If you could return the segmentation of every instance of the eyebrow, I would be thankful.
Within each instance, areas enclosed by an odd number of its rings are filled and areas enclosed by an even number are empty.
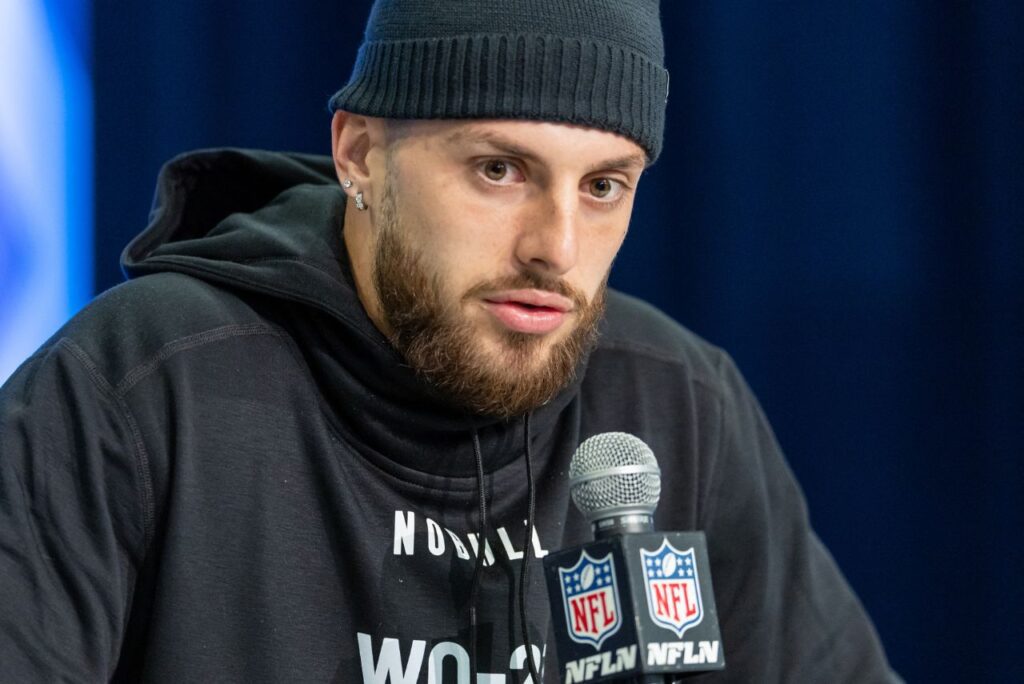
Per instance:
[[[455,130],[444,138],[447,144],[486,143],[506,154],[538,163],[543,163],[541,159],[533,152],[497,133],[491,131]],[[635,170],[641,173],[647,166],[647,157],[641,153],[632,154],[606,160],[591,165],[586,169],[586,174],[607,170],[620,170],[624,171]]]

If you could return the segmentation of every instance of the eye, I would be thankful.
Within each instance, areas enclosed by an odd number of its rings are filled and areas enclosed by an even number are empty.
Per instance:
[[[615,201],[624,191],[624,187],[623,183],[617,180],[609,178],[596,178],[588,182],[588,190],[591,196],[597,199],[608,201]]]
[[[590,190],[592,195],[599,198],[603,198],[609,195],[614,189],[613,181],[606,178],[601,178],[590,181]]]
[[[509,185],[515,183],[521,182],[525,179],[519,168],[515,163],[502,159],[490,159],[483,162],[477,167],[479,172],[490,182],[497,185]]]
[[[508,175],[508,165],[503,160],[490,160],[484,164],[484,173],[490,180],[497,181],[503,180]]]

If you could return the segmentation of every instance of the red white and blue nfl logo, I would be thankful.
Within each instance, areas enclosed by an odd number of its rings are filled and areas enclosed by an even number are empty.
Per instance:
[[[576,564],[569,568],[558,568],[559,576],[569,635],[573,641],[592,645],[599,651],[603,642],[617,631],[622,623],[614,565],[611,553],[600,559],[594,559],[583,550]]]
[[[679,551],[665,539],[660,548],[655,553],[640,549],[643,567],[647,599],[651,618],[658,625],[675,632],[680,639],[686,630],[699,624],[704,616],[694,550]]]

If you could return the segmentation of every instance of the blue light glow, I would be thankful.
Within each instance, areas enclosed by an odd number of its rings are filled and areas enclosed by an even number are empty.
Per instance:
[[[3,0],[0,4],[0,132],[0,383],[92,295],[92,98],[88,64],[88,3],[68,0]]]

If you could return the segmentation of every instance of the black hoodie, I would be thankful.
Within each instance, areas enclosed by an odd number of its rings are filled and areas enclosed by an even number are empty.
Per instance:
[[[125,249],[124,268],[132,280],[100,296],[29,359],[0,391],[0,672],[4,681],[515,682],[527,677],[515,593],[527,526],[524,421],[487,419],[465,413],[418,379],[368,319],[355,294],[341,235],[345,201],[328,158],[222,150],[181,156],[163,170],[150,226]],[[589,528],[568,500],[567,461],[581,440],[598,432],[625,431],[639,436],[658,454],[664,483],[658,528],[706,531],[727,667],[707,680],[747,682],[875,682],[892,676],[866,614],[808,525],[804,501],[756,401],[727,356],[640,301],[612,292],[598,345],[581,366],[573,385],[529,416],[538,519],[530,545],[536,556],[589,539]],[[478,596],[477,677],[470,678],[469,608],[480,521],[473,433],[479,436],[489,517]],[[534,560],[528,588],[528,624],[533,645],[545,652],[546,682],[558,678],[539,560]]]

